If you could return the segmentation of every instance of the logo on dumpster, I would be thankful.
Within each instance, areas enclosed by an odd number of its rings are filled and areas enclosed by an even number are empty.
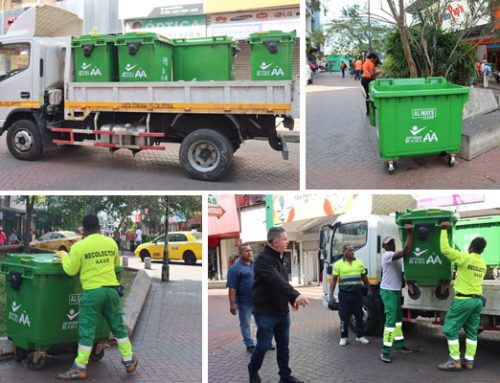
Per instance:
[[[12,312],[16,312],[21,306],[21,304],[16,305],[16,303],[14,300],[12,303],[11,309],[12,307]]]
[[[71,309],[67,315],[68,319],[71,321],[75,319],[79,314],[79,312],[75,312],[75,310]]]
[[[420,128],[415,124],[410,130],[410,135],[405,138],[405,143],[409,144],[420,143],[425,143],[438,142],[439,140],[437,134],[433,130],[429,130],[426,132],[427,127]]]
[[[273,77],[281,76],[285,76],[284,69],[277,65],[273,67],[274,63],[270,63],[262,62],[259,67],[260,70],[257,70],[256,75],[262,77],[270,76]]]
[[[81,294],[69,294],[69,305],[79,305],[80,303]]]
[[[420,256],[426,252],[428,251],[428,249],[420,250],[420,248],[416,247],[418,248],[415,248],[414,252],[415,256],[419,257]]]
[[[412,118],[415,119],[431,120],[436,118],[437,116],[437,109],[435,108],[425,108],[423,109],[412,109]]]
[[[145,70],[142,68],[137,68],[137,70],[134,69],[138,66],[136,65],[126,64],[124,69],[126,70],[120,75],[124,78],[147,78],[147,74]]]
[[[427,253],[429,249],[421,249],[417,247],[413,252],[413,256],[409,258],[409,263],[415,265],[442,264],[442,260],[440,259],[439,255],[435,253],[431,253],[427,258],[421,256]]]
[[[88,76],[95,77],[102,76],[102,73],[98,67],[92,67],[92,63],[82,63],[81,68],[78,73],[79,76]]]
[[[426,264],[434,264],[432,265],[438,264],[442,265],[442,262],[440,258],[436,253],[434,256],[432,255],[427,259]]]
[[[79,311],[75,311],[74,309],[70,309],[68,313],[66,315],[69,321],[64,321],[62,324],[62,330],[73,330],[78,328],[78,320],[74,319],[79,315]]]

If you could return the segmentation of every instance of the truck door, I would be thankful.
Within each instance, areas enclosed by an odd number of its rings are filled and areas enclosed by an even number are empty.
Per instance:
[[[2,128],[10,112],[15,109],[24,108],[28,109],[38,107],[40,103],[33,97],[37,97],[33,93],[33,71],[32,48],[30,42],[16,42],[10,43],[0,43],[0,125]]]
[[[325,225],[320,229],[320,233],[318,254],[318,258],[322,272],[323,299],[323,304],[328,308],[328,301],[329,287],[331,280],[332,267],[331,246],[331,241],[335,228],[340,224],[338,223],[331,225]]]

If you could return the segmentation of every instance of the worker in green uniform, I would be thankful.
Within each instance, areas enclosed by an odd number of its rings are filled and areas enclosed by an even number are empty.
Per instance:
[[[454,285],[455,297],[446,315],[444,322],[444,333],[448,341],[449,355],[448,361],[438,366],[440,370],[453,371],[464,369],[472,369],[477,348],[477,336],[480,319],[480,314],[485,303],[485,299],[482,295],[482,284],[487,270],[486,264],[481,255],[486,246],[486,240],[481,237],[477,237],[472,240],[468,249],[468,253],[453,249],[449,245],[447,231],[453,226],[448,222],[442,222],[441,227],[440,247],[442,254],[457,265],[457,272]],[[463,326],[466,337],[466,348],[464,358],[461,363],[458,333]]]
[[[85,379],[87,375],[86,368],[93,347],[95,331],[99,315],[103,315],[109,326],[117,342],[119,351],[122,357],[122,362],[128,373],[134,372],[139,360],[133,355],[132,346],[122,317],[118,291],[119,283],[116,277],[115,268],[120,262],[119,252],[115,241],[100,234],[100,226],[96,214],[87,214],[83,219],[84,238],[72,246],[70,255],[63,251],[56,252],[56,256],[60,257],[65,273],[72,276],[80,272],[80,279],[82,286],[82,293],[80,302],[79,325],[79,336],[78,353],[73,365],[70,370],[57,376],[63,380],[74,380]]]

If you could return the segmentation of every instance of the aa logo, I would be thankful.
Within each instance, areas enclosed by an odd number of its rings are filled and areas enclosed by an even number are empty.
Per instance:
[[[282,68],[278,67],[277,67],[273,69],[271,73],[271,76],[284,76],[285,74]]]
[[[102,76],[102,73],[99,68],[93,68],[90,73],[91,76]]]
[[[426,264],[434,264],[432,265],[438,264],[442,265],[442,262],[439,256],[437,255],[432,256],[432,255],[427,259]]]
[[[138,70],[137,70],[135,74],[135,78],[147,78],[147,75],[144,69],[140,69]]]

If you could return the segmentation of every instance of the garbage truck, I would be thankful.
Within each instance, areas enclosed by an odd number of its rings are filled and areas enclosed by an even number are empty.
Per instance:
[[[421,211],[398,213],[398,216],[369,214],[365,215],[340,215],[331,224],[325,225],[320,229],[318,254],[320,262],[323,266],[323,305],[330,310],[337,310],[336,306],[329,305],[329,285],[332,279],[333,264],[342,257],[342,245],[351,244],[355,250],[355,256],[362,260],[367,270],[367,276],[374,293],[372,297],[367,297],[366,290],[363,300],[363,311],[366,334],[371,335],[380,335],[385,321],[382,301],[378,293],[381,274],[381,258],[383,250],[381,243],[383,237],[389,235],[395,238],[397,251],[403,248],[400,236],[401,228],[396,222],[397,218],[402,226],[415,213],[418,218],[415,223],[414,237],[423,235],[415,232],[422,224],[429,229],[439,231],[438,223],[443,220],[452,219],[455,213],[433,208],[437,217],[432,229],[428,222],[418,222],[418,219],[425,220],[429,214]],[[424,318],[431,318],[433,324],[443,324],[444,318],[453,298],[452,288],[454,273],[452,264],[448,269],[439,266],[443,266],[443,257],[435,245],[424,248],[425,239],[421,237],[414,242],[411,252],[403,264],[406,283],[402,290],[403,322],[412,322],[419,317]],[[487,303],[481,314],[480,330],[500,330],[500,280],[495,279],[494,273],[489,272],[483,284],[483,294],[487,299]],[[417,258],[417,268],[409,269],[410,258]],[[449,272],[449,279],[435,276]],[[487,245],[493,247],[498,245],[498,241],[491,241]],[[500,248],[490,249],[491,253],[500,253]],[[428,273],[422,273],[422,265],[427,267]],[[354,331],[355,325],[353,317],[350,325]],[[434,234],[427,234],[431,240],[436,238]],[[458,238],[457,229],[453,228],[453,234]],[[476,230],[476,234],[484,236],[480,230]],[[333,295],[338,295],[338,286]],[[459,219],[456,227],[460,227]],[[456,241],[462,243],[461,239]]]
[[[295,80],[235,81],[140,81],[123,81],[77,82],[78,75],[84,73],[75,67],[75,50],[71,44],[71,37],[80,35],[82,22],[76,15],[61,8],[45,5],[31,8],[20,16],[0,40],[0,135],[6,133],[8,149],[15,158],[30,161],[37,160],[45,152],[63,146],[91,146],[111,150],[128,149],[134,154],[144,150],[165,150],[163,143],[180,143],[179,162],[190,176],[198,180],[215,181],[223,177],[230,167],[233,155],[247,139],[266,138],[271,148],[282,153],[283,159],[288,159],[288,149],[285,139],[277,133],[277,126],[282,125],[291,131],[295,125],[290,111],[298,100],[294,98]],[[95,70],[88,62],[82,62],[88,72]],[[203,67],[203,57],[198,64]]]

